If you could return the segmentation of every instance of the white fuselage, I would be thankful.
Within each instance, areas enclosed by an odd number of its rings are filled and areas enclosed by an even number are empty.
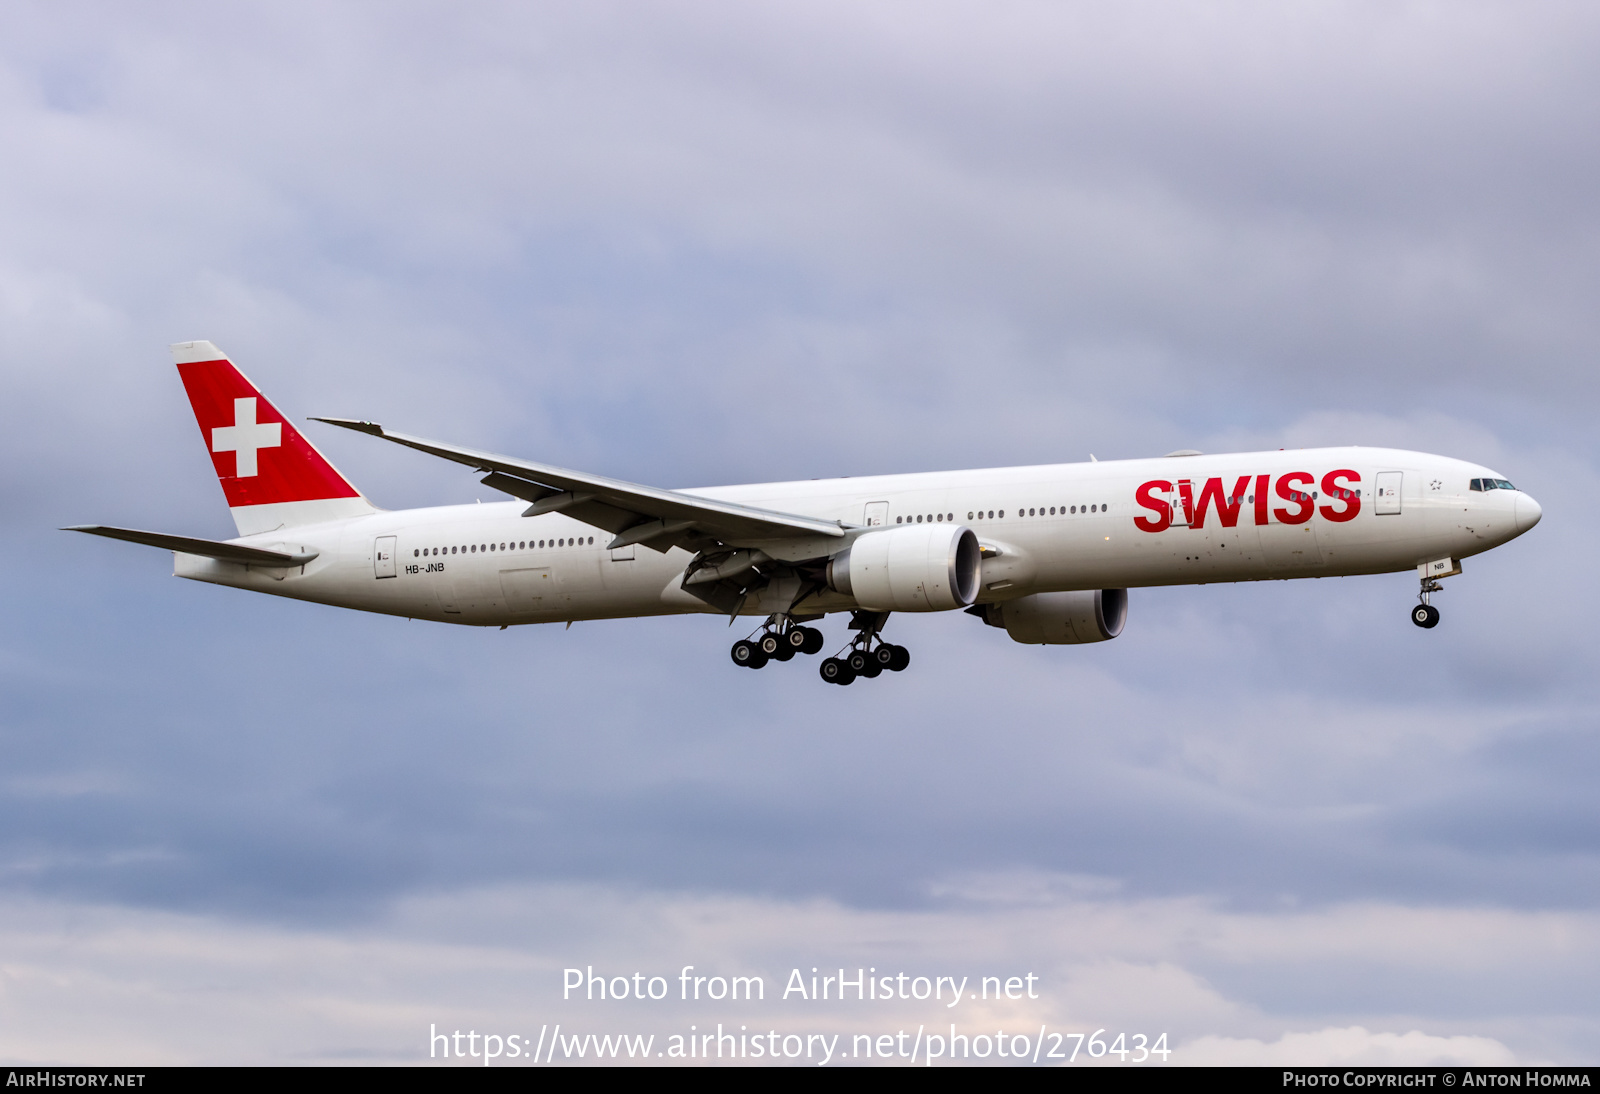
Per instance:
[[[1460,559],[1505,543],[1539,520],[1538,505],[1520,490],[1469,490],[1469,481],[1494,474],[1469,462],[1414,452],[1366,448],[1326,448],[775,483],[686,490],[690,494],[860,526],[934,519],[970,526],[985,549],[979,602],[999,602],[1036,592],[1365,574],[1407,570],[1440,558]],[[234,542],[318,554],[302,568],[257,567],[183,554],[174,556],[178,576],[366,611],[474,625],[498,625],[712,611],[679,587],[691,554],[676,548],[662,554],[642,546],[608,550],[609,533],[556,513],[524,519],[525,501],[382,512],[246,537]],[[742,605],[743,615],[788,611],[799,583],[776,581]],[[824,590],[796,607],[807,615],[856,607],[848,596]],[[1393,496],[1377,497],[1380,474]]]

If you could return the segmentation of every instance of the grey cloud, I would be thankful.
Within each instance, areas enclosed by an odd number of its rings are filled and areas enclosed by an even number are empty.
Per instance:
[[[0,489],[14,578],[0,630],[6,778],[0,785],[0,881],[13,892],[221,917],[239,930],[357,931],[424,893],[560,882],[734,894],[759,929],[775,902],[833,901],[889,916],[933,908],[941,879],[993,869],[1094,876],[1130,901],[1199,900],[1264,923],[1354,901],[1579,915],[1595,901],[1593,581],[1594,395],[1593,14],[1583,5],[1325,6],[1270,13],[1243,6],[590,6],[580,9],[48,7],[0,15],[0,237]],[[54,532],[89,519],[222,535],[227,519],[164,345],[194,336],[217,340],[292,418],[330,412],[666,485],[1333,443],[1394,444],[1483,460],[1545,503],[1544,523],[1447,582],[1444,626],[1423,636],[1403,620],[1414,576],[1137,591],[1128,633],[1103,649],[1029,650],[967,618],[894,620],[917,663],[876,689],[824,689],[804,666],[738,674],[722,620],[658,620],[480,634],[261,599],[166,579],[166,556]],[[1278,966],[1256,981],[1209,964],[1107,980],[1263,1000],[1337,1028],[1450,1013],[1463,984],[1439,975],[1413,991],[1384,945],[1392,920],[1334,917],[1328,930],[1366,957],[1319,995]],[[472,479],[409,452],[306,428],[379,503],[398,508],[485,495]],[[1582,980],[1548,961],[1539,980],[1489,968],[1478,991],[1515,983],[1519,1021]],[[1561,1046],[1593,1045],[1592,1016],[1575,1004]],[[643,915],[602,940],[620,949],[660,923]],[[1229,1037],[1275,1040],[1272,1023],[1226,1027]]]

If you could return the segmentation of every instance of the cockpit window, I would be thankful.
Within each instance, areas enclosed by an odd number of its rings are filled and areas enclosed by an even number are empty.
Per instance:
[[[1490,478],[1476,478],[1471,480],[1469,488],[1473,491],[1485,491],[1498,489],[1511,490],[1517,490],[1509,480]]]

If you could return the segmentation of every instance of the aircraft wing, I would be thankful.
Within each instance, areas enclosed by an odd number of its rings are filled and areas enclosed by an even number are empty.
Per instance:
[[[843,524],[667,490],[422,439],[390,431],[375,423],[333,418],[310,419],[362,432],[487,472],[483,484],[532,503],[523,515],[528,517],[557,511],[613,534],[609,547],[638,543],[663,553],[675,545],[692,550],[704,549],[711,541],[733,545],[800,536],[844,537],[847,528]]]
[[[278,566],[300,566],[318,557],[316,550],[292,554],[224,542],[136,530],[94,525],[68,527],[61,529],[75,531],[158,547],[183,553],[248,564]]]

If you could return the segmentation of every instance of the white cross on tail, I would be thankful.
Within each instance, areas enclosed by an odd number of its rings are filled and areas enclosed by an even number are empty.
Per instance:
[[[236,477],[255,477],[258,473],[258,451],[263,448],[277,447],[281,445],[282,423],[256,423],[257,403],[256,396],[234,399],[235,417],[233,426],[215,427],[212,432],[212,452],[233,451],[236,455]]]

